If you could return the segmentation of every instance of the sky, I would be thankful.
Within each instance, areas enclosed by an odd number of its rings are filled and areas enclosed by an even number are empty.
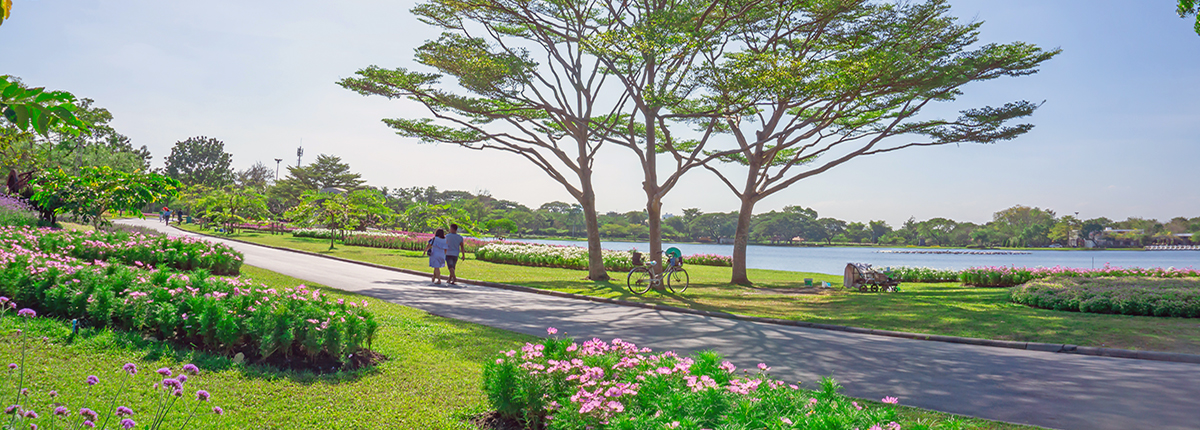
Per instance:
[[[154,153],[153,167],[161,167],[173,144],[194,135],[222,139],[238,170],[260,161],[273,168],[277,157],[294,166],[297,146],[304,145],[304,164],[323,154],[338,155],[372,185],[391,188],[423,186],[480,192],[535,207],[552,200],[571,201],[569,194],[538,169],[513,155],[422,143],[395,135],[380,119],[425,116],[423,108],[412,102],[360,96],[335,84],[365,66],[421,68],[413,59],[413,49],[439,33],[408,13],[415,1],[251,1],[166,2],[158,0],[14,0],[13,15],[0,26],[0,73],[20,77],[26,84],[68,91],[92,99],[115,115],[111,126]],[[1032,76],[1000,79],[966,86],[963,98],[939,108],[948,112],[1021,100],[1045,102],[1029,121],[1037,127],[1018,139],[990,145],[966,144],[913,149],[857,159],[799,183],[758,203],[756,213],[797,205],[816,209],[821,216],[853,221],[885,220],[893,225],[936,217],[981,223],[991,220],[993,212],[1019,204],[1087,217],[1167,219],[1200,216],[1200,39],[1189,21],[1175,15],[1175,1],[1081,0],[950,0],[952,14],[967,22],[982,22],[981,43],[1021,41],[1064,50]],[[642,210],[645,206],[640,167],[627,149],[607,146],[596,161],[597,205],[600,212]],[[708,212],[737,210],[738,198],[710,173],[694,169],[664,198],[664,212],[677,214],[692,206]]]

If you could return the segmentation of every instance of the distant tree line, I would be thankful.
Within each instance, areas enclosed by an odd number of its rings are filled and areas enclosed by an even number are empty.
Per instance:
[[[222,162],[233,158],[222,150],[205,152],[211,161],[192,163],[222,169],[225,173],[167,173],[195,191],[208,189],[240,190],[261,196],[264,216],[289,220],[288,212],[304,204],[305,195],[336,187],[350,194],[370,195],[378,203],[371,220],[356,224],[356,228],[395,228],[421,231],[442,227],[452,221],[470,227],[475,235],[497,237],[556,237],[586,239],[587,234],[583,208],[578,204],[552,200],[535,208],[496,197],[485,191],[476,193],[417,186],[392,188],[370,186],[339,157],[321,154],[312,164],[288,167],[286,176],[275,182],[273,172],[260,162],[242,171],[232,171]],[[1104,217],[1084,219],[1071,215],[1059,216],[1053,210],[1019,205],[995,212],[990,222],[980,224],[939,217],[918,221],[914,217],[895,227],[882,220],[859,222],[819,216],[817,210],[796,205],[751,216],[749,238],[752,243],[821,245],[848,244],[1013,247],[1080,246],[1082,239],[1099,239],[1108,228],[1118,231],[1107,236],[1135,246],[1181,241],[1177,234],[1200,232],[1200,217],[1177,217],[1165,222],[1135,217],[1118,222]],[[678,214],[665,214],[661,220],[663,238],[674,241],[728,243],[734,237],[739,217],[737,212],[706,212],[691,207]],[[648,240],[650,220],[646,210],[624,212],[611,211],[597,215],[600,236],[609,240]],[[176,147],[194,145],[197,138],[177,142]],[[221,182],[205,182],[203,178],[221,178]],[[180,150],[171,154],[197,152]]]

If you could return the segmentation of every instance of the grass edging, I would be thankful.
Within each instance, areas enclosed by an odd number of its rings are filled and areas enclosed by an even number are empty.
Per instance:
[[[1119,358],[1200,364],[1200,354],[1193,354],[1079,346],[1070,344],[1062,344],[1009,341],[926,334],[874,329],[762,317],[755,317],[723,312],[705,311],[658,304],[642,303],[610,298],[596,297],[501,283],[458,278],[460,282],[475,285],[587,301],[729,319],[808,328],[908,339],[1047,352]],[[430,273],[354,260],[289,248],[261,244],[229,237],[223,237],[185,230],[174,226],[169,226],[182,232],[228,240],[278,250],[325,258],[374,268],[429,277]]]

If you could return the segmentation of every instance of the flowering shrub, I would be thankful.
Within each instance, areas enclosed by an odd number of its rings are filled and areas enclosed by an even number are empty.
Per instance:
[[[564,268],[584,270],[588,269],[588,249],[574,246],[529,244],[523,243],[504,242],[490,244],[480,248],[475,254],[476,259],[498,263],[531,266]],[[628,251],[619,251],[603,250],[604,265],[607,270],[628,270],[632,268],[631,256]]]
[[[12,225],[37,226],[40,216],[36,210],[26,202],[18,198],[0,194],[0,225]]]
[[[248,223],[238,223],[230,224],[229,227],[238,230],[274,231],[292,232],[298,228],[282,223],[258,223],[250,222]]]
[[[373,338],[377,325],[372,315],[354,303],[330,300],[321,292],[302,286],[279,290],[254,285],[247,279],[211,277],[204,271],[186,273],[152,269],[137,261],[133,267],[28,249],[9,239],[0,248],[0,292],[32,305],[50,315],[82,319],[90,325],[119,327],[194,345],[199,348],[226,353],[241,352],[264,361],[276,356],[296,357],[300,361],[345,361],[348,355],[358,353]]]
[[[89,231],[85,232],[63,230],[37,229],[26,227],[0,227],[0,248],[15,250],[20,249],[62,254],[86,261],[100,261],[153,267],[163,265],[178,270],[204,269],[219,275],[238,275],[242,262],[242,255],[226,245],[207,242],[196,238],[173,238],[120,231],[106,232]]]
[[[1144,277],[1113,277],[1109,278],[1055,277],[1026,283],[1014,289],[1010,296],[1014,302],[1040,308],[1068,311],[1151,316],[1183,317],[1200,318],[1200,279],[1193,278],[1181,279],[1168,279]]]
[[[985,287],[1009,287],[1022,284],[1032,280],[1050,277],[1138,277],[1171,278],[1200,277],[1200,270],[1189,268],[1185,269],[1165,268],[1123,268],[1106,265],[1102,268],[1090,269],[1070,268],[1058,266],[1047,268],[1022,268],[999,266],[970,268],[962,271],[960,277],[964,285],[969,285]]]
[[[477,259],[496,263],[586,270],[588,266],[588,249],[581,247],[557,245],[548,245],[506,242],[489,244],[480,248],[474,253]],[[627,251],[602,250],[606,270],[625,271],[633,269],[631,253]],[[682,258],[685,264],[732,266],[731,258],[712,255],[693,255]]]
[[[891,278],[899,280],[903,282],[949,282],[958,281],[960,276],[960,272],[955,270],[945,269],[937,269],[922,267],[887,267],[883,269],[885,274]]]
[[[696,254],[690,256],[684,257],[684,261],[686,264],[690,264],[710,266],[719,266],[732,267],[732,257],[709,254]]]
[[[329,239],[345,232],[339,232],[331,229],[317,228],[298,228],[291,231],[294,237],[303,237],[312,238]]]
[[[122,374],[120,387],[111,401],[92,400],[92,388],[102,382],[98,376],[90,375],[84,380],[84,395],[77,412],[72,408],[65,407],[71,400],[80,401],[69,396],[60,396],[56,389],[45,393],[51,402],[46,408],[54,407],[51,413],[37,414],[34,405],[37,401],[25,386],[25,359],[27,346],[25,330],[18,330],[22,342],[20,364],[10,363],[7,368],[17,376],[16,393],[16,402],[5,408],[5,413],[11,415],[10,425],[3,428],[23,428],[27,424],[31,430],[37,430],[40,422],[43,428],[96,428],[105,429],[110,421],[124,429],[133,429],[139,424],[132,418],[137,414],[132,408],[118,405],[126,388],[132,379],[139,379],[137,365],[128,362],[118,371]],[[151,411],[143,411],[140,416],[145,417],[144,428],[155,430],[164,428],[166,415],[184,398],[185,386],[194,387],[202,371],[194,364],[186,364],[175,374],[168,368],[159,368],[156,373],[164,379],[153,383],[153,389],[159,393],[158,405]],[[203,406],[206,406],[211,396],[207,390],[199,389],[188,401],[194,402],[189,413],[180,428],[186,428]],[[17,312],[23,323],[37,316],[34,310],[26,308]],[[6,297],[0,297],[0,314],[17,305]],[[225,412],[219,407],[212,407],[211,412],[219,416]]]
[[[901,429],[894,407],[862,405],[837,393],[839,386],[830,379],[822,380],[820,390],[810,391],[769,377],[770,367],[760,363],[757,370],[738,372],[735,366],[714,352],[702,352],[690,357],[681,357],[672,352],[656,353],[616,338],[610,344],[595,338],[579,345],[570,339],[549,338],[538,344],[527,344],[520,350],[506,351],[484,366],[484,388],[494,409],[501,414],[525,423],[527,428],[568,429],[809,429]],[[884,403],[896,403],[896,398],[887,397]]]
[[[418,233],[398,231],[392,232],[382,232],[369,231],[365,232],[352,232],[342,241],[345,245],[393,249],[401,249],[417,251],[424,250],[433,234],[427,233]],[[464,247],[466,252],[471,253],[477,252],[479,248],[494,242],[482,241],[477,239],[464,237]]]
[[[130,234],[139,234],[147,236],[166,236],[166,234],[153,228],[126,224],[119,224],[115,223],[108,226],[104,226],[105,230],[112,231],[121,231]]]

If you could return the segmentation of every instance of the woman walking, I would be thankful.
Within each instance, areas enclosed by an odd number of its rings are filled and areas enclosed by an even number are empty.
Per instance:
[[[434,269],[433,276],[431,280],[434,284],[440,284],[440,268],[445,266],[447,246],[444,229],[437,229],[434,236],[427,245],[426,252],[429,256],[429,266]]]

